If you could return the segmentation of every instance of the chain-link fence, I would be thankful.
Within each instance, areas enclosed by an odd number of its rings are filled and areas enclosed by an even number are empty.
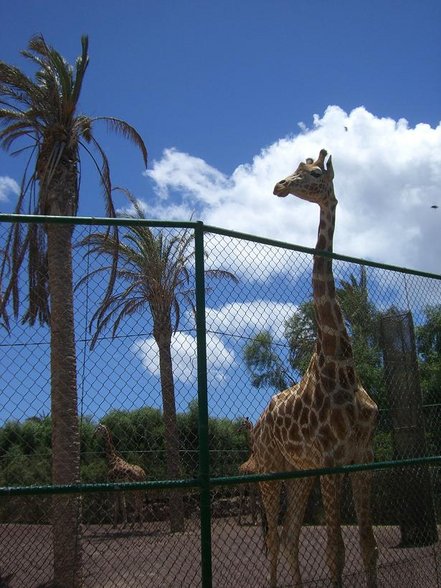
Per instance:
[[[71,586],[97,587],[144,586],[268,586],[269,567],[264,538],[265,518],[261,506],[258,479],[273,479],[273,484],[290,474],[256,475],[252,452],[252,427],[274,393],[299,381],[314,350],[315,330],[311,282],[312,250],[207,227],[200,223],[172,223],[128,220],[66,219],[38,224],[35,219],[5,217],[0,226],[1,299],[7,300],[0,318],[2,369],[0,375],[0,586],[19,588],[50,586],[58,565],[73,566]],[[359,377],[381,412],[375,435],[373,474],[372,515],[379,552],[377,586],[441,586],[441,552],[438,538],[441,513],[441,277],[333,255],[337,292],[351,338]],[[301,534],[299,559],[304,586],[330,586],[326,554],[327,536],[319,483],[313,484]],[[343,582],[346,587],[366,586],[350,484],[355,465],[337,470],[343,477],[341,514],[346,555]],[[278,566],[279,585],[292,586],[288,556],[282,545]],[[287,515],[287,503],[282,485],[279,513],[280,533]],[[72,242],[72,280],[66,243]],[[30,241],[42,250],[25,252]],[[69,342],[74,342],[76,352],[68,354]]]

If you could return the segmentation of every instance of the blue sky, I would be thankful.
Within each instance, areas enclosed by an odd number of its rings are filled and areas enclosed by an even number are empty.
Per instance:
[[[148,217],[187,220],[192,216],[210,224],[311,247],[315,244],[318,217],[316,208],[295,199],[276,200],[271,194],[274,183],[291,172],[305,157],[316,156],[322,146],[333,154],[339,204],[335,242],[336,252],[440,274],[441,182],[441,39],[439,33],[441,5],[438,1],[362,1],[353,0],[297,2],[278,0],[155,2],[78,1],[63,8],[58,1],[38,2],[18,0],[0,8],[0,59],[26,69],[27,63],[19,54],[33,34],[40,33],[71,62],[80,52],[80,34],[90,35],[90,61],[80,105],[85,114],[118,116],[136,126],[149,150],[148,172],[144,171],[141,157],[132,145],[97,128],[98,137],[109,156],[114,184],[129,188],[143,201]],[[0,212],[12,212],[16,186],[25,161],[0,152]],[[101,217],[104,209],[92,166],[83,164],[80,215]],[[249,304],[249,289],[235,300],[216,301],[218,313],[231,314],[231,304]],[[246,279],[255,271],[250,256],[239,252],[235,262]],[[288,306],[299,301],[273,292],[264,295]],[[227,355],[233,351],[224,340]],[[121,196],[116,204],[125,206]]]
[[[101,2],[80,0],[69,6],[68,15],[55,0],[41,3],[18,0],[1,7],[0,57],[5,61],[25,67],[25,61],[18,55],[32,34],[42,32],[49,42],[71,61],[80,53],[80,34],[87,33],[90,39],[90,62],[81,102],[82,111],[95,115],[106,114],[124,118],[141,132],[149,149],[151,163],[162,159],[164,149],[172,148],[200,159],[229,177],[239,165],[249,164],[260,151],[286,136],[299,133],[298,122],[311,126],[314,113],[322,117],[328,105],[337,105],[347,113],[360,106],[379,118],[406,119],[411,127],[423,122],[436,128],[440,120],[439,97],[441,93],[441,42],[439,35],[441,8],[437,0],[420,2],[380,0],[369,2],[342,0],[331,5],[324,1],[301,2],[283,1],[224,1]],[[134,148],[119,138],[103,133],[103,144],[109,150],[115,183],[127,186],[147,201],[151,201],[155,187],[142,176],[142,163]],[[100,214],[103,210],[94,184],[84,184],[82,214]],[[10,159],[2,153],[0,157],[0,175],[18,179],[22,162]],[[8,206],[1,202],[2,212]]]

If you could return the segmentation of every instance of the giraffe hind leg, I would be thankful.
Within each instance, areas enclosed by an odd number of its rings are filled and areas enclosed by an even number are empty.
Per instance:
[[[260,485],[261,496],[264,509],[265,519],[266,524],[264,529],[266,549],[269,560],[270,574],[270,588],[277,588],[277,569],[280,541],[277,527],[280,503],[280,497],[281,481],[274,481],[272,482],[261,482]]]
[[[250,504],[252,524],[253,526],[257,525],[258,513],[258,503],[259,497],[258,490],[256,484],[253,483],[249,485],[250,490],[249,491]]]
[[[340,508],[341,488],[341,475],[329,475],[321,477],[321,484],[322,498],[325,512],[327,535],[326,557],[327,563],[330,573],[332,584],[334,588],[341,588],[343,572],[345,561],[345,549],[341,529],[341,512]]]
[[[372,474],[371,472],[356,472],[351,475],[351,480],[354,503],[358,522],[362,557],[365,570],[368,588],[377,588],[377,570],[378,550],[372,526],[370,497]]]
[[[299,546],[300,534],[303,523],[309,496],[313,487],[315,478],[310,477],[306,478],[293,480],[285,480],[287,506],[283,527],[282,540],[283,550],[289,563],[290,571],[293,581],[293,586],[302,586],[302,582],[299,561]]]

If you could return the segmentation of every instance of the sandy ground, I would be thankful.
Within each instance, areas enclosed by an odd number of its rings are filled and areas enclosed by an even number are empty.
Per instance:
[[[168,531],[167,523],[146,523],[138,529],[113,529],[108,526],[88,526],[83,528],[84,570],[84,588],[146,587],[151,588],[184,587],[194,588],[201,585],[200,566],[200,535],[198,521],[187,521],[186,532],[172,535]],[[267,564],[260,527],[238,525],[235,519],[214,519],[212,527],[212,558],[213,586],[217,588],[258,588],[267,586]],[[49,584],[52,570],[51,530],[49,526],[29,525],[0,525],[0,588],[37,588]],[[379,587],[414,588],[430,588],[441,587],[441,543],[430,547],[406,549],[396,549],[400,539],[399,530],[393,527],[377,527],[375,532],[379,546]],[[302,532],[300,558],[305,588],[330,586],[324,561],[325,531],[323,527],[305,527]],[[343,527],[346,550],[344,588],[365,587],[358,544],[357,528]],[[279,585],[286,587],[291,586],[282,555],[279,565]]]

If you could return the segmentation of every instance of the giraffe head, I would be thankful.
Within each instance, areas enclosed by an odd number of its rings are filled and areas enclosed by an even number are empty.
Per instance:
[[[327,155],[327,151],[323,148],[314,162],[312,158],[308,158],[305,163],[301,162],[295,172],[277,183],[274,188],[274,195],[281,197],[286,197],[289,193],[307,201],[321,204],[331,196],[335,200],[332,183],[334,174],[331,155],[328,160],[325,169],[325,159]]]
[[[95,436],[101,438],[105,438],[109,436],[109,431],[105,425],[99,423],[96,427],[93,436]]]
[[[252,431],[254,427],[253,426],[252,422],[250,421],[249,417],[246,417],[242,419],[240,423],[239,428],[240,431],[244,430],[248,431]]]

